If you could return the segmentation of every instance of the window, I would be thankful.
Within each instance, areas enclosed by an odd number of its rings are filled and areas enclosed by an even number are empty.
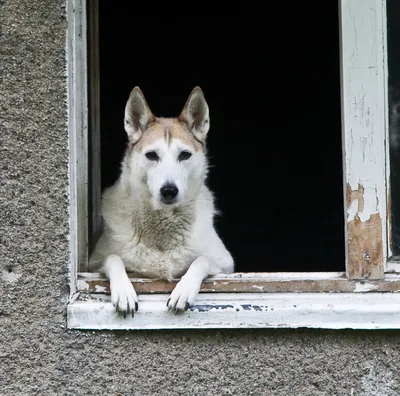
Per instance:
[[[400,328],[398,311],[400,282],[396,233],[396,162],[398,97],[395,91],[396,39],[395,16],[400,10],[393,0],[354,1],[298,2],[291,7],[274,5],[273,15],[282,15],[282,34],[269,27],[263,15],[251,14],[243,30],[234,16],[207,18],[207,30],[214,34],[212,43],[201,43],[201,37],[193,37],[193,48],[180,51],[177,62],[172,53],[193,25],[204,26],[204,20],[178,21],[165,29],[159,43],[146,42],[140,49],[125,39],[145,36],[146,21],[137,16],[132,24],[133,10],[94,1],[69,0],[68,5],[69,120],[71,159],[71,302],[68,309],[68,327],[74,328],[108,329],[269,327]],[[167,315],[165,303],[175,283],[146,279],[132,279],[140,300],[140,310],[134,319],[119,318],[108,299],[108,281],[98,274],[86,272],[87,256],[101,229],[99,210],[101,189],[115,181],[126,141],[121,119],[126,99],[134,85],[140,85],[155,115],[176,116],[194,84],[202,86],[210,107],[212,124],[208,144],[212,161],[210,184],[224,215],[217,224],[221,235],[236,261],[236,272],[232,275],[206,279],[195,306],[182,315]],[[248,194],[237,194],[238,179]],[[162,53],[162,47],[168,47],[171,58]],[[131,64],[129,52],[139,60]],[[203,53],[207,45],[211,46],[209,55]],[[241,14],[240,20],[243,24],[247,17]]]
[[[207,144],[211,165],[208,183],[215,194],[222,216],[216,218],[216,227],[234,257],[237,272],[316,272],[345,270],[341,125],[338,5],[336,0],[322,2],[292,2],[290,13],[284,3],[270,6],[269,13],[286,14],[281,33],[276,37],[276,24],[264,24],[265,15],[252,12],[227,16],[207,16],[207,32],[192,28],[204,24],[202,14],[189,17],[153,15],[152,19],[162,33],[164,40],[156,45],[153,35],[144,35],[149,21],[145,18],[131,19],[137,5],[127,2],[119,8],[108,2],[99,4],[100,36],[99,44],[101,100],[101,171],[103,187],[113,184],[119,173],[119,164],[128,141],[121,120],[126,101],[133,86],[140,85],[154,114],[177,116],[194,86],[201,85],[210,107],[211,126]],[[175,45],[189,33],[194,47],[185,46],[176,54]],[[143,44],[139,54],[127,48],[135,37],[141,37]],[[194,55],[198,51],[205,51],[201,57]]]

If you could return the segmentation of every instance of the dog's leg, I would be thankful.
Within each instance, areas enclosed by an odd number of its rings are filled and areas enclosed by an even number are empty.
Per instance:
[[[137,295],[127,275],[123,261],[118,255],[110,255],[105,259],[102,270],[110,281],[111,301],[119,312],[123,313],[124,317],[130,313],[134,316],[134,312],[138,310],[138,300]]]
[[[193,304],[198,294],[203,279],[209,275],[213,265],[212,260],[205,256],[200,256],[192,263],[186,273],[177,284],[170,297],[167,303],[168,311],[172,310],[176,312],[187,310],[189,306]]]
[[[172,292],[170,298],[167,303],[168,310],[177,311],[175,312],[187,310],[189,306],[193,304],[197,296],[201,286],[202,281],[207,277],[216,275],[222,273],[232,273],[234,269],[234,265],[233,258],[224,245],[211,224],[209,229],[205,228],[202,237],[197,239],[197,243],[202,242],[198,247],[198,251],[207,252],[206,255],[202,255],[193,261],[186,273],[177,284],[175,288]]]

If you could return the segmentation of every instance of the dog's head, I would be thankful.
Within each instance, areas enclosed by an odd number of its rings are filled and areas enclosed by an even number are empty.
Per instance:
[[[194,88],[178,118],[158,118],[153,115],[140,88],[135,87],[132,91],[126,105],[124,123],[129,140],[127,160],[129,182],[133,189],[138,186],[142,193],[150,195],[154,208],[173,207],[196,195],[204,181],[207,169],[205,150],[206,137],[210,126],[209,111],[203,92],[199,87]]]

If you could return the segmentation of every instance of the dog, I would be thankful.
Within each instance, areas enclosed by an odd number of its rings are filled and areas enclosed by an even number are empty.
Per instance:
[[[102,197],[103,231],[89,260],[90,270],[103,272],[110,281],[111,300],[117,311],[125,315],[135,313],[138,309],[138,297],[126,273],[131,272],[136,277],[172,280],[179,279],[167,302],[167,310],[177,313],[185,311],[194,303],[204,278],[222,273],[232,273],[234,268],[233,258],[216,232],[213,221],[216,211],[213,200],[213,194],[205,184],[208,168],[206,152],[206,139],[210,125],[209,109],[203,92],[200,87],[195,87],[189,96],[178,118],[158,118],[153,115],[140,88],[136,86],[131,92],[125,108],[124,126],[128,137],[128,144],[122,163],[120,176],[114,185],[105,190]]]

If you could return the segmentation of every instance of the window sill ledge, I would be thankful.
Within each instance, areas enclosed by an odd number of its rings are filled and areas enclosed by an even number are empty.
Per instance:
[[[400,329],[400,294],[396,293],[280,293],[263,294],[241,293],[201,293],[192,307],[186,312],[177,315],[167,312],[166,303],[169,296],[165,294],[139,295],[139,309],[134,318],[128,317],[124,318],[116,312],[107,294],[77,294],[76,298],[69,304],[67,325],[69,329],[111,330],[172,329],[201,329],[212,328],[217,329],[240,328],[309,328],[332,329]]]

